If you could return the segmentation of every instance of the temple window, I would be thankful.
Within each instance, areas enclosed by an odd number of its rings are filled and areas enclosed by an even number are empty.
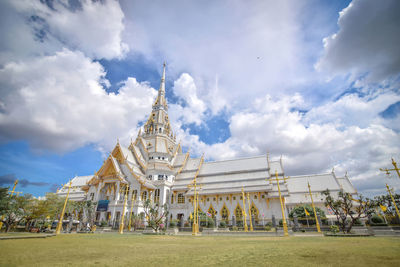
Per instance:
[[[156,189],[154,195],[154,201],[155,203],[159,202],[160,196],[160,189]]]
[[[142,194],[142,201],[148,200],[147,199],[147,191],[143,191]]]
[[[240,206],[238,205],[235,210],[235,216],[237,219],[238,220],[242,218],[242,210]]]
[[[185,198],[183,194],[181,193],[179,194],[178,195],[178,204],[184,204],[185,202]]]
[[[233,200],[236,200],[236,197],[234,195]]]

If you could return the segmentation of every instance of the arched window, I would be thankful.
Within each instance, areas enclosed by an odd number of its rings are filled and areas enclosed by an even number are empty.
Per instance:
[[[255,219],[256,224],[258,224],[259,218],[259,212],[257,208],[254,204],[255,203],[252,203],[251,210],[252,217],[256,218]]]
[[[175,203],[174,202],[174,196],[176,195],[172,194],[171,195],[171,204]]]
[[[156,189],[154,195],[154,202],[157,203],[159,202],[160,198],[160,189]]]
[[[181,193],[179,194],[178,195],[178,204],[184,204],[185,202],[185,198],[183,194]]]
[[[224,203],[222,210],[221,208],[221,215],[223,221],[224,219],[227,223],[229,220],[229,211]]]
[[[137,190],[133,190],[133,199],[136,200],[137,198]]]
[[[243,215],[241,205],[240,207],[239,203],[235,209],[235,216],[237,221],[242,220]]]
[[[215,210],[212,205],[211,203],[210,206],[208,210],[208,214],[209,213],[212,215],[210,216],[214,218],[216,214]]]
[[[147,199],[147,191],[143,191],[142,194],[142,201],[146,201]]]

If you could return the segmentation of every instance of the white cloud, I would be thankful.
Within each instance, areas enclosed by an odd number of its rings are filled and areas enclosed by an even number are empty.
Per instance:
[[[33,29],[43,37],[41,41],[56,43],[61,46],[66,46],[73,50],[79,50],[83,52],[88,56],[94,58],[104,58],[108,59],[117,58],[122,58],[129,49],[127,44],[123,42],[121,36],[124,29],[123,19],[124,15],[118,1],[113,0],[103,1],[94,1],[86,0],[80,1],[78,6],[74,7],[70,4],[63,1],[55,1],[51,2],[51,8],[44,3],[37,1],[27,1],[13,1],[11,2],[15,9],[22,14]]]
[[[331,122],[338,126],[346,126],[355,125],[363,128],[368,126],[372,123],[380,124],[385,122],[379,115],[379,113],[384,111],[391,105],[400,100],[400,95],[390,92],[382,94],[379,94],[370,99],[371,96],[366,96],[362,97],[356,94],[345,95],[335,102],[329,102],[319,107],[315,107],[307,113],[305,120],[306,122],[321,123]]]
[[[182,120],[182,123],[187,124],[193,123],[197,125],[201,124],[203,119],[204,113],[206,110],[206,106],[204,102],[198,97],[197,88],[192,77],[188,73],[183,73],[175,82],[174,80],[173,93],[184,103],[178,104],[170,104],[170,112],[172,120]]]
[[[35,149],[41,150],[45,149],[63,152],[77,148],[89,143],[99,144],[107,150],[116,142],[118,137],[127,142],[131,135],[136,135],[136,131],[139,121],[145,119],[146,114],[151,110],[151,105],[157,92],[146,83],[139,83],[133,78],[129,78],[120,89],[118,94],[108,93],[103,88],[105,71],[99,63],[93,62],[81,53],[65,49],[53,55],[37,58],[29,61],[8,63],[0,70],[1,94],[0,133],[3,141],[24,139],[29,141]]]
[[[400,52],[398,46],[400,42],[400,2],[396,0],[379,1],[371,0],[353,0],[348,7],[341,11],[338,23],[340,29],[338,32],[324,39],[324,54],[316,66],[319,69],[328,72],[343,74],[351,73],[356,77],[362,74],[368,73],[368,80],[379,82],[394,75],[397,76],[400,72]]]
[[[369,101],[366,99],[353,96],[344,101],[353,101],[356,106],[362,106],[360,114],[341,107],[341,100],[327,104],[310,111],[311,113],[328,112],[332,118],[336,118],[342,122],[330,121],[329,116],[326,122],[317,121],[308,120],[308,125],[304,125],[304,115],[294,110],[301,108],[304,104],[301,96],[297,94],[292,97],[277,99],[267,96],[255,102],[252,108],[235,113],[230,119],[230,125],[231,137],[224,142],[211,145],[207,145],[199,140],[198,136],[190,135],[188,131],[178,133],[183,140],[187,140],[184,144],[196,149],[197,155],[203,151],[208,159],[228,159],[238,157],[264,154],[268,151],[274,156],[283,154],[285,171],[289,175],[296,175],[329,172],[334,166],[339,176],[344,175],[345,171],[349,171],[350,178],[360,186],[360,191],[366,190],[370,193],[372,188],[376,189],[381,188],[383,176],[378,169],[388,165],[391,156],[400,157],[399,143],[400,139],[400,134],[378,123],[373,122],[385,105],[379,104],[382,100],[395,96],[382,96],[382,99]],[[360,116],[364,112],[371,121],[362,127],[350,124],[345,124],[347,116]],[[361,181],[365,181],[368,186],[364,186]],[[364,108],[369,106],[373,108]]]
[[[304,41],[300,29],[299,19],[304,8],[299,2],[287,1],[226,1],[192,2],[182,3],[182,1],[152,1],[145,4],[126,1],[121,3],[126,15],[126,30],[124,34],[124,39],[133,51],[141,53],[156,65],[164,59],[168,61],[172,75],[176,76],[183,72],[187,72],[195,79],[199,98],[207,104],[214,115],[225,108],[236,107],[245,107],[252,103],[253,99],[268,92],[272,95],[280,94],[291,89],[296,85],[305,83],[310,74],[305,62],[308,55],[304,54]]]

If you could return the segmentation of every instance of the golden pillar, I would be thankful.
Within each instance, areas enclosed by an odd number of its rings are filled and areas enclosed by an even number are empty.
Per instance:
[[[389,193],[391,198],[396,211],[397,215],[399,218],[400,220],[400,213],[398,209],[397,205],[393,196],[391,192],[391,190],[387,184],[386,183],[387,190]]]
[[[60,234],[62,226],[63,218],[65,210],[68,200],[70,190],[71,186],[71,180],[70,180],[67,193],[65,201],[59,221],[56,229],[56,233],[57,235]]]
[[[124,200],[123,212],[122,215],[120,224],[119,229],[119,233],[122,234],[123,234],[124,225],[124,221],[126,208],[127,200],[128,190],[129,186],[127,184],[126,186]]]
[[[397,166],[397,165],[396,161],[392,158],[391,160],[393,161],[391,162],[394,167],[393,169],[389,169],[385,168],[385,169],[381,168],[379,169],[389,175],[391,171],[396,171],[397,174],[400,179],[400,170]]]
[[[128,231],[131,231],[132,213],[133,214],[134,198],[133,189],[132,192],[131,202],[130,211],[129,220],[128,227]]]
[[[280,206],[281,204],[282,219],[284,234],[284,236],[288,236],[288,229],[286,220],[285,215],[284,206],[281,194],[279,182],[280,180],[278,178],[278,172],[276,171],[275,173],[277,184],[279,194]],[[283,179],[285,179],[284,177]]]
[[[318,219],[315,207],[313,200],[312,194],[309,182],[308,184],[308,187],[311,200],[312,204],[312,206],[316,222],[316,225],[318,233],[321,233],[320,225]]]
[[[242,193],[243,207],[242,212],[243,210],[243,219],[244,231],[247,232],[248,232],[247,220],[247,216],[245,206],[245,195],[243,187],[242,188]]]
[[[252,216],[251,209],[250,198],[249,191],[247,194],[248,205],[249,213],[250,227],[250,231],[253,231]]]

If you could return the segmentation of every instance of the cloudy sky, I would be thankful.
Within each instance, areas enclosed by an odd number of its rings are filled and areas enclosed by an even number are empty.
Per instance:
[[[385,0],[321,1],[315,0],[293,1],[149,1],[5,0],[0,2],[0,153],[0,186],[9,186],[16,177],[23,181],[17,190],[40,196],[76,175],[90,175],[99,169],[104,159],[119,139],[122,144],[128,144],[148,115],[159,84],[163,61],[167,61],[167,94],[173,126],[186,151],[189,147],[195,157],[204,153],[208,161],[267,154],[273,158],[283,157],[286,175],[296,175],[329,172],[334,168],[337,175],[342,177],[347,170],[351,181],[361,193],[372,196],[383,192],[385,182],[400,191],[400,181],[395,175],[387,176],[379,171],[379,167],[390,167],[391,156],[400,162],[400,18],[400,0]]]

